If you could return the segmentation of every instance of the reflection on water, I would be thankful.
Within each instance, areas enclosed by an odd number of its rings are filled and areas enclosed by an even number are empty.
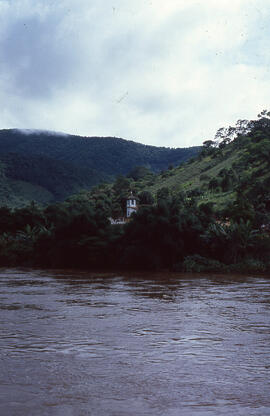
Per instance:
[[[269,381],[270,325],[270,280],[260,277],[169,275],[120,275],[65,271],[52,272],[36,271],[3,270],[0,274],[0,414],[13,416],[78,415],[104,416],[145,415],[270,415]]]

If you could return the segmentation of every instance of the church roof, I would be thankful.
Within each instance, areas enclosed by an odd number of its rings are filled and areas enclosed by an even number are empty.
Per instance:
[[[136,199],[134,200],[138,200],[138,196],[137,198],[134,194],[133,196],[132,190],[129,195],[126,199],[128,200],[132,199],[132,200]]]

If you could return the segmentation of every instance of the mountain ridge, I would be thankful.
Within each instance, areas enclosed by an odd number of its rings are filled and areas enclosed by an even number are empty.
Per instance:
[[[186,161],[199,152],[200,147],[196,146],[189,148],[171,148],[151,146],[120,138],[110,137],[84,137],[55,132],[12,129],[2,129],[0,133],[0,160],[2,164],[4,175],[0,182],[0,203],[10,205],[9,199],[13,201],[11,205],[16,205],[16,193],[8,198],[3,196],[4,182],[10,180],[21,181],[22,187],[24,182],[44,188],[44,197],[37,198],[38,203],[50,203],[57,200],[61,200],[83,189],[88,189],[101,182],[110,181],[118,175],[125,175],[135,166],[146,166],[154,172],[158,172],[166,168],[170,165],[178,165]],[[25,189],[25,203],[31,200]],[[19,206],[23,203],[20,199]],[[19,194],[23,196],[23,190]],[[52,195],[50,199],[48,192]],[[55,181],[54,187],[53,177]]]

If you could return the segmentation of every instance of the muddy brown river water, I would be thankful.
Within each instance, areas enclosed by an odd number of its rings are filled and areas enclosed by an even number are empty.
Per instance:
[[[270,415],[270,278],[246,276],[196,276],[181,274],[170,275],[102,274],[89,272],[16,270],[0,270],[0,416],[135,416],[244,415]]]

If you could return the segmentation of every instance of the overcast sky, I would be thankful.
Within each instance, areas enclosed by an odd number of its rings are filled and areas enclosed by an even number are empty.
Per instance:
[[[115,136],[155,145],[182,147],[201,144],[204,140],[213,138],[217,129],[234,123],[241,118],[253,118],[264,108],[270,109],[270,0],[58,0],[0,0],[0,128],[44,129],[89,136]]]

